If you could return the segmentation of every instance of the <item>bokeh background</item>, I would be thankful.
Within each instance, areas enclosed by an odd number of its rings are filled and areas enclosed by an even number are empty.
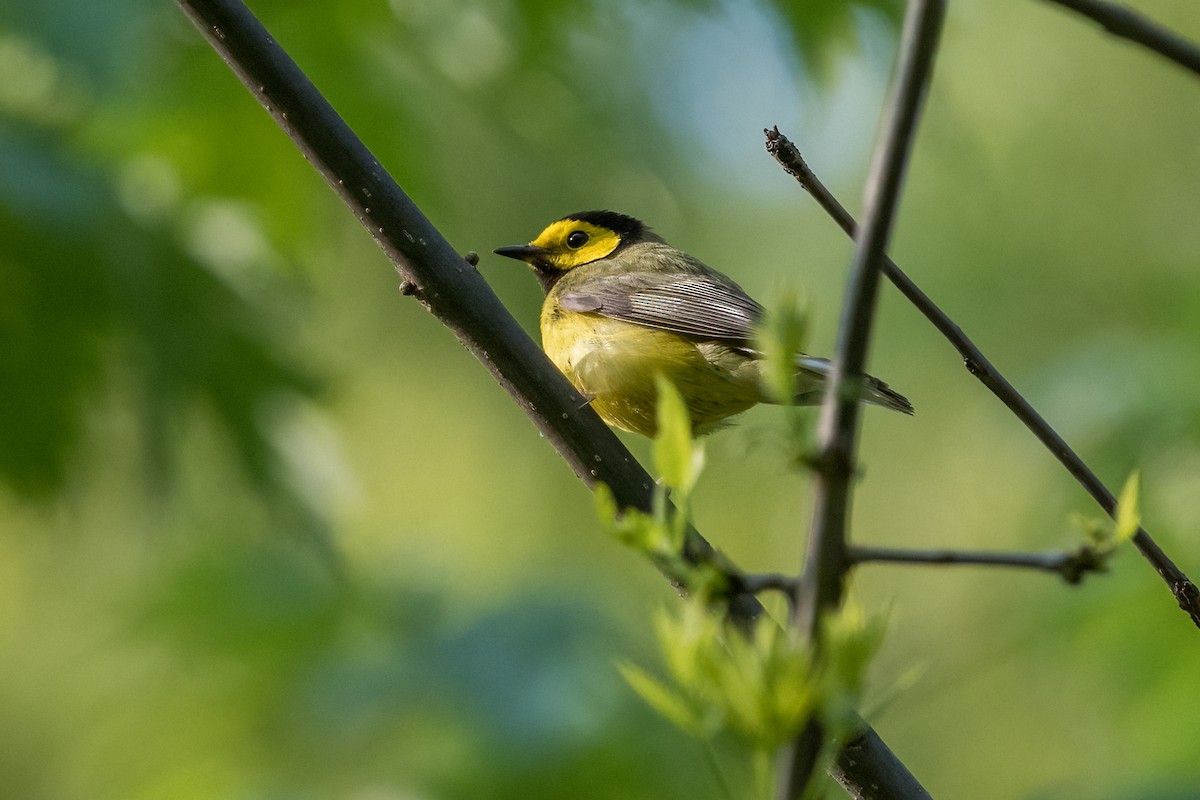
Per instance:
[[[32,800],[163,798],[721,798],[698,745],[646,709],[615,672],[619,659],[655,667],[651,612],[676,601],[653,568],[600,532],[588,493],[481,367],[417,304],[397,294],[397,278],[379,249],[169,1],[20,0],[0,5],[0,782],[4,796]],[[761,128],[778,123],[849,206],[856,210],[902,12],[897,2],[670,2],[522,0],[255,0],[253,9],[457,249],[485,253],[479,269],[532,334],[541,297],[533,278],[491,254],[570,211],[608,207],[636,215],[765,299],[798,290],[811,309],[811,352],[830,351],[851,246],[763,150]],[[1193,76],[1044,2],[953,3],[893,247],[895,258],[973,337],[1113,488],[1140,468],[1146,526],[1195,578],[1200,566],[1200,85]],[[868,566],[854,580],[859,601],[892,617],[865,713],[936,798],[1200,797],[1200,636],[1132,549],[1079,589],[1025,573]],[[871,368],[915,401],[916,417],[867,412],[853,531],[861,543],[1052,550],[1075,542],[1072,513],[1098,514],[1084,493],[980,385],[924,320],[886,287]],[[709,465],[697,497],[697,526],[746,569],[794,571],[799,566],[812,498],[810,480],[787,469],[780,412],[765,408],[706,441]],[[1200,11],[1193,0],[1146,0],[1136,6],[1197,41]]]

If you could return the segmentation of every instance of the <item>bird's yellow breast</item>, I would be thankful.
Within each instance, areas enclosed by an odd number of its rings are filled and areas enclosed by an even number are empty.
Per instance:
[[[694,433],[701,434],[714,430],[725,417],[742,412],[763,399],[756,362],[743,354],[719,343],[694,340],[677,334],[588,313],[571,312],[559,306],[552,292],[542,309],[541,332],[545,352],[609,425],[653,437],[657,431],[655,377],[660,374],[675,383],[691,413]]]

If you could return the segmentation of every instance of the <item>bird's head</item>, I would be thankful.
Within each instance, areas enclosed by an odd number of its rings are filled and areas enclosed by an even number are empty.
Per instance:
[[[657,239],[645,224],[633,217],[609,211],[587,211],[569,215],[550,224],[530,244],[497,248],[494,253],[523,261],[532,267],[545,284],[551,284],[565,273],[577,267],[612,256],[624,247],[649,239]]]

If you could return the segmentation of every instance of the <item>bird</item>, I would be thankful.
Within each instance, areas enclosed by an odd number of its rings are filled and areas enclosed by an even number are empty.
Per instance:
[[[729,277],[670,244],[638,218],[611,211],[595,210],[570,214],[549,224],[530,244],[497,248],[494,253],[527,263],[546,293],[539,320],[543,351],[609,426],[654,438],[657,432],[657,375],[672,381],[690,413],[693,436],[702,436],[727,425],[732,417],[760,403],[777,403],[767,386],[765,355],[754,347],[755,334],[766,310]],[[794,402],[803,405],[820,404],[832,364],[828,359],[799,354],[796,359]],[[864,376],[861,400],[912,415],[913,404],[876,377]]]

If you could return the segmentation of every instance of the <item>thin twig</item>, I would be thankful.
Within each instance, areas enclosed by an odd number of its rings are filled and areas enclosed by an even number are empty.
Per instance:
[[[796,590],[795,622],[808,637],[819,657],[821,646],[819,633],[821,616],[840,604],[847,563],[846,552],[847,522],[856,450],[860,392],[855,389],[864,371],[875,310],[880,268],[892,227],[919,114],[930,77],[945,10],[945,0],[909,0],[897,58],[894,92],[886,108],[865,189],[865,217],[848,283],[833,365],[823,400],[818,435],[819,449],[816,467],[814,517],[802,579]],[[826,738],[821,722],[814,717],[797,738],[786,761],[780,786],[780,797],[790,800],[801,797],[815,770]]]
[[[902,564],[946,565],[966,565],[1031,569],[1057,574],[1070,584],[1079,584],[1086,573],[1106,571],[1105,560],[1095,549],[1083,546],[1071,551],[1044,553],[1020,553],[995,551],[913,550],[881,547],[851,546],[847,557],[853,563],[882,562]]]
[[[177,0],[182,10],[375,238],[400,273],[407,287],[490,371],[588,487],[606,483],[621,507],[651,511],[654,481],[521,328],[470,264],[457,254],[366,148],[297,66],[240,0]],[[846,746],[853,759],[839,757],[837,771],[847,781],[874,788],[869,796],[914,800],[928,796],[917,781],[865,722],[861,734]],[[754,596],[743,591],[730,599],[730,616],[743,622],[755,618],[763,609]],[[713,548],[696,532],[690,532],[685,550],[692,559],[712,559]]]
[[[1126,5],[1099,0],[1048,0],[1089,18],[1098,23],[1110,34],[1134,42],[1154,51],[1200,76],[1200,46],[1158,23]]]
[[[882,267],[884,274],[957,350],[967,369],[1010,409],[1083,487],[1106,513],[1112,516],[1117,508],[1115,496],[1064,440],[1011,384],[972,341],[901,269],[892,259],[885,257]],[[858,226],[854,219],[811,170],[794,144],[776,129],[765,131],[768,150],[852,239],[857,237]],[[1133,539],[1134,544],[1167,584],[1181,607],[1200,628],[1200,591],[1163,551],[1144,528],[1139,528]]]

